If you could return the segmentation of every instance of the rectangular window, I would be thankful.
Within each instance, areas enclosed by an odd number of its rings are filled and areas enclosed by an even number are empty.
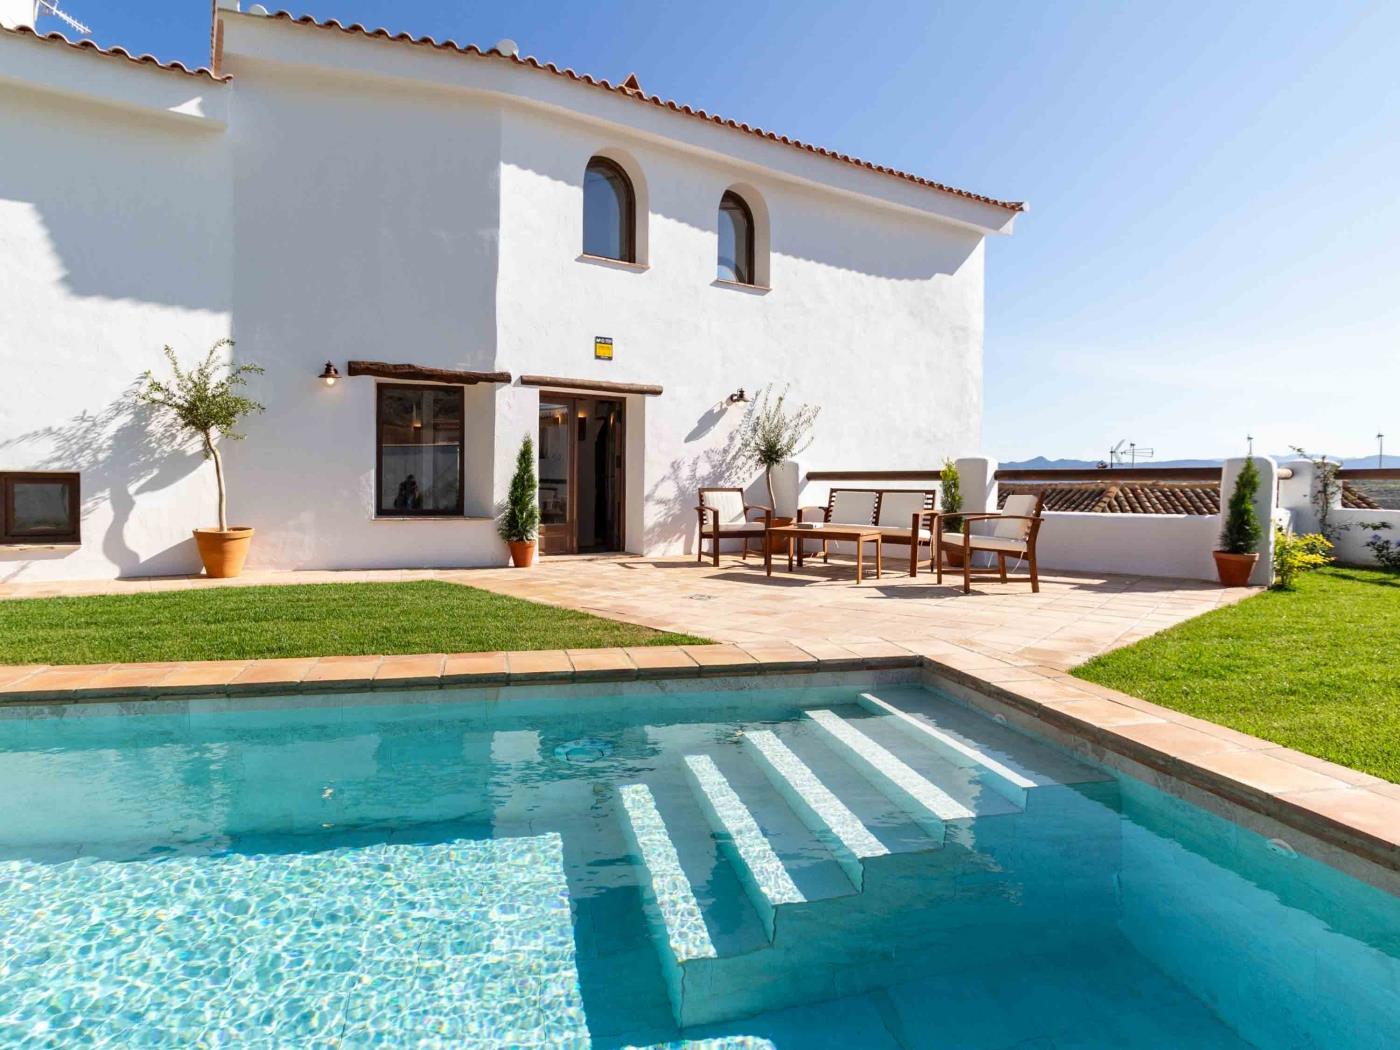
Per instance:
[[[74,473],[17,473],[0,473],[0,544],[78,543],[80,538],[79,474]]]
[[[463,456],[464,388],[441,386],[409,386],[381,384],[377,387],[377,516],[460,516],[463,512]]]

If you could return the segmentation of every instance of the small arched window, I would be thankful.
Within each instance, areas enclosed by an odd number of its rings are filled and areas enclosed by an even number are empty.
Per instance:
[[[631,182],[620,166],[606,158],[594,157],[587,164],[584,181],[583,252],[587,255],[632,263],[636,261],[635,212],[635,196]]]
[[[754,221],[751,210],[742,198],[731,191],[723,194],[718,215],[718,250],[717,275],[720,280],[743,284],[755,284],[754,253]]]

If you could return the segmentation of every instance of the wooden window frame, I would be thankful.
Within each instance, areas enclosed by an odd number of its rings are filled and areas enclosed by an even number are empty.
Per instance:
[[[757,287],[757,279],[755,265],[756,248],[755,246],[757,230],[752,210],[745,200],[736,192],[728,190],[722,196],[718,212],[723,213],[728,205],[735,205],[747,223],[747,233],[745,257],[743,261],[746,273],[744,278],[732,280],[721,276],[717,279],[749,287]]]
[[[598,168],[615,175],[620,179],[624,192],[623,196],[621,241],[622,245],[622,257],[617,258],[589,253],[585,244],[583,254],[587,257],[637,265],[636,236],[637,221],[636,192],[630,177],[620,164],[604,156],[593,156],[585,166],[585,177],[584,212],[587,208],[586,184],[588,173]]]
[[[376,449],[374,514],[377,519],[428,518],[464,518],[466,425],[465,387],[445,384],[412,384],[378,383],[375,390],[375,441]],[[395,390],[426,391],[455,391],[461,408],[461,438],[459,444],[458,465],[459,479],[457,501],[453,510],[411,511],[391,507],[386,510],[382,505],[383,489],[382,392]]]
[[[0,546],[44,545],[51,544],[81,544],[81,485],[79,472],[34,472],[0,472]],[[68,531],[27,532],[18,535],[12,531],[15,518],[14,503],[14,484],[19,482],[65,482],[68,486],[69,515],[74,527]]]

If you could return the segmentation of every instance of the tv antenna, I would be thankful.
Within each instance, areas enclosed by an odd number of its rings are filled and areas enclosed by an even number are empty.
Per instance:
[[[38,13],[47,13],[57,18],[80,34],[85,35],[91,35],[91,29],[86,25],[68,14],[58,6],[57,0],[37,0]]]
[[[1134,467],[1138,458],[1151,459],[1155,454],[1155,449],[1143,446],[1139,446],[1134,442],[1122,439],[1110,449],[1108,465],[1111,467],[1122,466],[1125,462]]]

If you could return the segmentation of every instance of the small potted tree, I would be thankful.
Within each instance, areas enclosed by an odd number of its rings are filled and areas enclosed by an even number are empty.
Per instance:
[[[819,407],[803,404],[790,411],[785,407],[786,391],[773,399],[766,390],[746,422],[739,444],[739,454],[744,461],[763,468],[769,507],[776,511],[776,499],[772,482],[772,473],[774,469],[810,445],[814,423],[820,411]],[[791,516],[775,516],[771,518],[773,525],[790,525],[794,521]]]
[[[960,475],[953,459],[945,458],[940,474],[940,493],[939,508],[942,516],[938,526],[941,531],[952,533],[962,532],[962,517],[959,513],[963,503],[960,491]],[[956,566],[962,566],[962,549],[944,547],[944,554],[950,564]]]
[[[499,535],[509,544],[513,566],[527,569],[533,563],[540,520],[540,514],[537,499],[537,483],[535,469],[535,453],[533,439],[527,435],[522,442],[504,511],[498,526]]]
[[[1264,533],[1254,507],[1261,477],[1251,457],[1244,462],[1236,478],[1220,540],[1220,548],[1213,553],[1220,583],[1227,587],[1246,587],[1259,557],[1258,547]]]
[[[241,393],[249,375],[262,374],[263,368],[251,363],[234,365],[220,359],[221,351],[234,345],[230,338],[214,342],[204,360],[189,370],[183,369],[170,345],[163,349],[173,376],[168,382],[157,379],[151,371],[145,372],[135,396],[138,403],[165,410],[173,416],[181,428],[198,437],[203,458],[213,460],[217,489],[218,527],[192,530],[206,574],[217,579],[241,575],[254,531],[251,526],[228,526],[226,488],[222,457],[216,438],[240,440],[245,436],[234,430],[241,419],[255,412],[261,412],[265,407]]]

